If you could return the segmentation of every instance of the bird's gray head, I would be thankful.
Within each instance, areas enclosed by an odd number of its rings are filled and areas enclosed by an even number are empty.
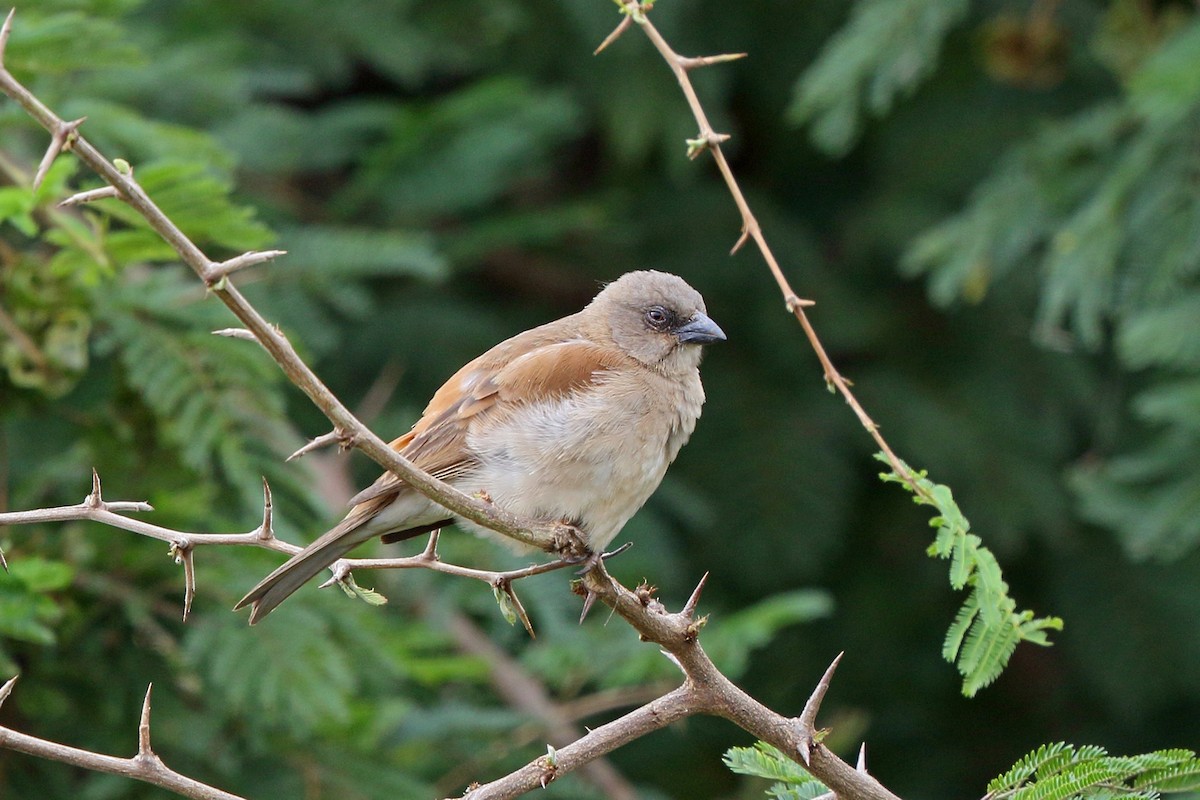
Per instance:
[[[725,334],[707,315],[703,299],[699,293],[678,276],[658,271],[645,270],[627,273],[605,287],[588,306],[587,313],[597,320],[618,347],[642,363],[664,372],[676,372],[694,369],[699,364],[702,345],[725,340]]]

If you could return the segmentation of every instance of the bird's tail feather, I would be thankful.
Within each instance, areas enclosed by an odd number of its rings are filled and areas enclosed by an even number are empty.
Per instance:
[[[253,625],[264,617],[306,582],[334,563],[352,548],[375,534],[362,525],[363,520],[348,518],[313,542],[263,579],[235,605],[235,611],[247,605],[252,605],[249,623]]]

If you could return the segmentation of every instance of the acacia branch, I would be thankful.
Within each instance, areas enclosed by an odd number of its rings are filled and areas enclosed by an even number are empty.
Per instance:
[[[178,531],[126,516],[122,512],[147,512],[155,510],[150,504],[142,501],[107,501],[102,498],[100,476],[93,470],[92,492],[77,505],[0,513],[0,526],[83,520],[95,522],[169,543],[171,555],[184,567],[185,577],[184,619],[186,620],[195,592],[193,549],[202,546],[248,546],[271,550],[291,557],[303,549],[275,537],[272,526],[273,508],[269,486],[264,479],[264,510],[262,523],[253,530],[241,533],[202,533]],[[518,607],[520,602],[511,586],[513,581],[576,565],[576,559],[564,558],[505,571],[479,569],[442,561],[436,549],[438,534],[436,530],[430,537],[428,546],[417,556],[373,559],[365,558],[342,558],[329,567],[333,575],[322,587],[347,581],[354,570],[423,569],[480,581],[509,594]],[[521,615],[522,620],[532,636],[533,630],[528,617]]]
[[[685,682],[674,690],[605,725],[596,728],[566,747],[558,748],[496,781],[469,789],[460,800],[507,800],[538,788],[643,735],[681,719],[699,714],[723,717],[795,759],[804,747],[809,748],[807,768],[842,800],[899,800],[872,776],[844,762],[821,743],[813,727],[828,681],[829,673],[820,681],[801,718],[788,718],[769,709],[745,693],[715,667],[697,638],[702,624],[686,611],[671,614],[645,586],[631,591],[611,578],[601,563],[583,577],[589,591],[611,607],[648,641],[658,644],[685,675]]]
[[[181,774],[167,767],[150,745],[150,691],[148,687],[138,728],[138,753],[130,758],[114,757],[60,744],[25,734],[0,726],[0,747],[96,771],[139,780],[171,791],[181,796],[198,800],[244,800],[239,796],[213,787]],[[0,688],[0,705],[7,698],[16,682],[15,676]]]
[[[447,630],[463,652],[483,658],[489,666],[489,679],[499,695],[512,707],[520,709],[542,722],[551,744],[557,747],[564,747],[580,738],[581,732],[573,722],[570,712],[554,702],[544,686],[536,680],[506,652],[488,639],[484,631],[462,613],[452,613],[447,620]],[[597,758],[581,765],[581,772],[586,779],[598,788],[611,800],[636,800],[637,793],[624,777],[605,759]]]

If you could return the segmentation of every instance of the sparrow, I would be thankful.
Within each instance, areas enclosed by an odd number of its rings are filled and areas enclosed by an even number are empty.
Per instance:
[[[727,339],[720,327],[707,315],[702,296],[677,275],[647,270],[630,272],[605,286],[583,310],[507,339],[465,365],[436,392],[413,429],[389,444],[418,467],[464,492],[489,497],[497,506],[530,519],[563,521],[579,529],[592,553],[600,553],[658,487],[667,469],[692,434],[705,399],[698,369],[704,345]],[[250,624],[258,622],[301,586],[359,544],[381,535],[384,542],[400,541],[454,523],[481,534],[500,535],[454,515],[388,472],[350,500],[351,509],[344,519],[261,581],[234,608],[252,605]]]

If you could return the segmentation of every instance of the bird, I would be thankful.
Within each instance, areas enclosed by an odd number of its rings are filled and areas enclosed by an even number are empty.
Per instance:
[[[389,445],[423,470],[469,494],[487,497],[497,506],[528,519],[565,522],[579,530],[592,553],[600,553],[655,490],[695,427],[706,397],[698,374],[704,345],[726,340],[725,333],[708,315],[702,295],[677,275],[651,269],[628,272],[605,286],[583,310],[502,341],[458,370],[434,395],[412,429]],[[385,542],[400,541],[454,523],[480,534],[501,535],[452,514],[388,471],[348,501],[351,509],[341,521],[259,582],[234,608],[251,605],[250,624],[256,624],[296,590],[356,546],[378,536]]]

